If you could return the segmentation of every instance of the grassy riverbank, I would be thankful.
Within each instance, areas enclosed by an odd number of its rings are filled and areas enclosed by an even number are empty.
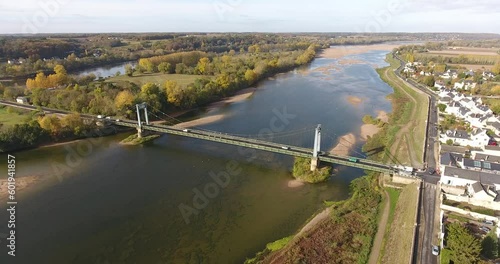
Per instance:
[[[270,250],[269,247],[258,253],[255,258],[247,260],[245,263],[367,263],[370,256],[371,250],[379,250],[383,247],[372,249],[374,243],[383,243],[384,236],[389,239],[390,235],[385,228],[393,222],[400,222],[400,217],[397,212],[403,200],[408,200],[405,196],[413,196],[406,193],[400,197],[398,191],[390,191],[386,196],[378,181],[379,173],[370,172],[365,176],[355,180],[351,184],[351,198],[343,201],[325,203],[329,212],[328,217],[322,218],[312,227],[305,232],[300,232],[291,239],[279,240],[279,250]],[[392,112],[387,123],[382,124],[380,131],[368,139],[363,149],[369,155],[371,159],[393,163],[395,158],[410,161],[409,148],[422,154],[426,115],[420,113],[427,108],[427,101],[423,104],[416,103],[424,98],[413,90],[394,79],[395,75],[393,70],[399,66],[395,60],[388,59],[392,66],[377,70],[383,79],[392,84],[394,92],[389,98],[392,103]],[[381,237],[374,241],[379,222],[384,222],[378,227],[384,230]],[[402,155],[399,149],[404,142],[410,147],[405,148],[406,154]],[[407,129],[413,125],[420,126],[420,121],[424,123],[423,128],[417,127],[413,130]],[[410,134],[413,132],[417,135],[408,137],[400,131]],[[389,210],[383,210],[384,205],[389,206]],[[388,202],[382,203],[383,199]],[[380,259],[385,256],[380,255]],[[392,241],[388,240],[387,244]]]
[[[383,160],[398,164],[399,163],[420,167],[423,162],[423,154],[426,129],[426,124],[428,113],[428,100],[426,95],[407,86],[403,81],[398,78],[394,72],[400,65],[399,61],[388,55],[386,60],[391,64],[388,68],[376,69],[382,79],[394,89],[394,93],[389,96],[393,106],[393,110],[391,114],[391,125],[383,127],[381,132],[376,135],[363,147],[363,151],[370,155]]]

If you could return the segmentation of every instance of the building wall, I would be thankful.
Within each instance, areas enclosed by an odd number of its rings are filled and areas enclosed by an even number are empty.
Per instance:
[[[500,204],[499,202],[489,201],[485,201],[467,197],[451,195],[449,194],[445,196],[447,199],[459,202],[464,202],[477,206],[479,206],[495,210],[500,210]],[[443,205],[442,204],[442,209],[449,210],[444,207],[450,207],[460,211],[463,214],[468,214],[472,216],[476,215],[475,217],[479,219],[484,219],[483,215],[477,213],[466,211],[465,210],[449,206]],[[499,219],[495,219],[496,222]]]
[[[406,184],[410,184],[418,181],[419,179],[415,177],[403,176],[398,175],[394,175],[392,178],[393,182],[395,183]]]
[[[443,185],[449,185],[457,187],[459,186],[464,187],[468,184],[474,184],[476,181],[459,178],[453,176],[449,176],[443,175],[440,180]]]

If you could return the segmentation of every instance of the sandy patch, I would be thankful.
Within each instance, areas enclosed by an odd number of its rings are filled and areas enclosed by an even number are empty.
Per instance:
[[[323,50],[319,55],[320,58],[340,58],[349,55],[359,54],[371,51],[378,50],[385,50],[390,51],[402,45],[386,44],[377,44],[375,45],[358,45],[338,46],[334,47]]]
[[[15,182],[16,192],[19,192],[33,185],[39,181],[41,177],[39,176],[28,176],[24,177],[17,177],[15,178]],[[0,182],[0,189],[3,190],[0,194],[0,201],[2,201],[7,200],[8,192],[6,191],[8,188],[8,180],[6,179],[1,179]]]
[[[352,59],[343,59],[338,61],[338,63],[341,65],[347,65],[360,64],[364,64],[367,63],[360,60]]]
[[[227,104],[238,102],[245,100],[251,96],[257,89],[258,88],[248,88],[239,91],[234,95],[217,102],[210,104],[207,108],[209,112],[221,107]]]
[[[339,67],[332,64],[330,65],[324,66],[316,68],[311,71],[315,72],[319,72],[325,75],[330,75],[331,71],[337,71],[341,69]]]
[[[334,148],[330,150],[330,153],[336,155],[340,155],[347,156],[352,148],[356,142],[356,137],[351,133],[346,135],[345,135],[340,138],[338,143]]]
[[[348,96],[347,99],[348,102],[353,105],[358,105],[364,101],[360,98],[355,96]]]
[[[370,124],[365,124],[361,126],[361,137],[363,140],[367,140],[368,137],[372,137],[374,135],[379,132],[380,128],[376,125]]]
[[[221,120],[226,116],[224,115],[212,115],[214,116],[210,116],[201,118],[194,120],[181,123],[174,125],[173,128],[187,128],[197,126],[204,125],[215,122]]]
[[[328,218],[331,212],[331,207],[328,207],[320,213],[318,214],[301,229],[295,236],[295,237],[299,237],[303,234],[304,234],[310,230],[314,227],[318,225],[317,224],[324,220]]]
[[[288,181],[287,186],[290,188],[295,188],[300,187],[304,185],[305,185],[305,183],[299,180],[296,179]]]
[[[379,119],[386,123],[388,122],[389,118],[388,113],[384,111],[380,110],[381,111],[378,111],[377,119]]]

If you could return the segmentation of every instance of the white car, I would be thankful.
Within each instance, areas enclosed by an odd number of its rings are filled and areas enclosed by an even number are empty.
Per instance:
[[[287,146],[282,146],[281,148],[285,150],[289,150],[291,148]]]
[[[120,122],[121,120],[120,119],[116,119],[116,122]]]
[[[438,256],[439,254],[439,247],[435,245],[433,245],[432,248],[432,253],[433,255]]]
[[[101,115],[97,115],[98,120],[99,119],[102,119],[104,117]]]
[[[183,132],[190,132],[190,130],[188,129],[184,129]]]

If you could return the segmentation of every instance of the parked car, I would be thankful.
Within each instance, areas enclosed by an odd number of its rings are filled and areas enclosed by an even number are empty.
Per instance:
[[[429,168],[428,172],[429,172],[430,175],[432,175],[436,173],[436,170],[433,168]]]
[[[104,117],[101,115],[97,115],[98,120],[99,119],[102,119]]]
[[[436,256],[440,255],[439,254],[439,247],[435,245],[432,245],[432,254]]]
[[[493,221],[489,220],[484,220],[483,223],[489,225],[494,225],[495,223]]]
[[[490,228],[482,226],[479,228],[479,229],[484,232],[488,233],[490,230]]]

